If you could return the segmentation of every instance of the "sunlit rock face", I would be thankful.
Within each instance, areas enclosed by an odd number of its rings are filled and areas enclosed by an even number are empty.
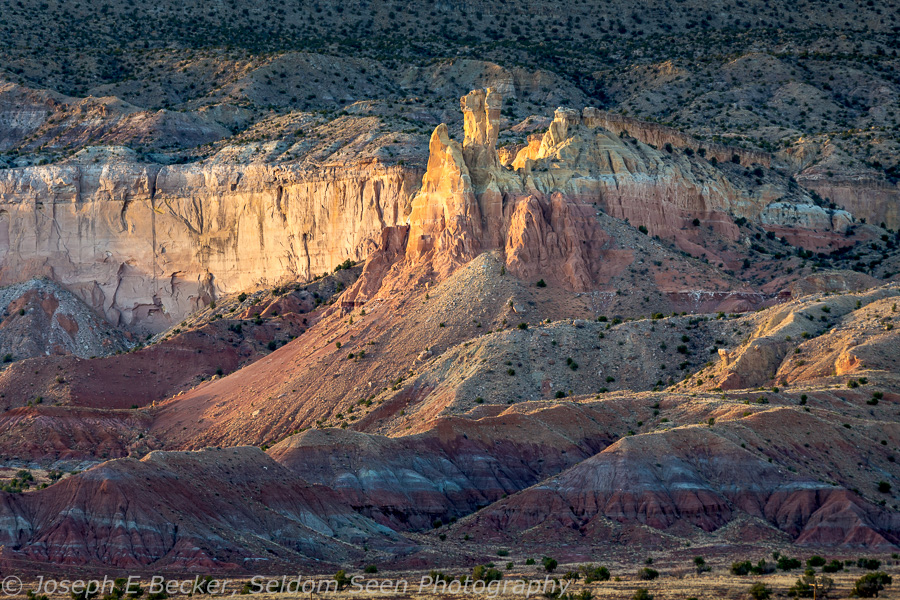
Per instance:
[[[215,300],[219,295],[286,280],[305,279],[329,270],[346,259],[363,260],[379,242],[382,228],[402,222],[418,174],[403,169],[353,163],[316,172],[265,165],[180,165],[174,166],[142,165],[126,159],[85,165],[35,167],[2,171],[0,178],[0,283],[8,284],[39,275],[55,279],[78,295],[115,325],[137,330],[160,331],[176,323],[188,313]]]

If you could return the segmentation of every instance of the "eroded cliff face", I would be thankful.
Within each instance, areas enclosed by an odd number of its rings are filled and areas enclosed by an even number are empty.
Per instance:
[[[797,176],[798,182],[805,187],[814,191],[857,216],[866,219],[868,223],[875,225],[884,224],[888,229],[900,229],[900,185],[862,174],[853,176],[830,177],[812,170]]]
[[[696,152],[703,152],[709,159],[714,157],[721,162],[731,161],[736,155],[742,165],[760,164],[769,167],[772,162],[772,156],[766,152],[744,149],[717,143],[705,142],[672,128],[596,109],[591,109],[585,112],[585,118],[591,127],[601,127],[617,135],[629,135],[646,144],[651,144],[662,149],[667,143],[677,148],[689,148]]]
[[[431,139],[429,164],[420,190],[413,200],[407,258],[414,263],[426,263],[441,276],[485,250],[503,249],[508,270],[522,278],[551,278],[574,290],[585,291],[603,282],[602,266],[617,243],[597,225],[598,210],[646,229],[647,233],[674,241],[681,250],[720,261],[707,242],[712,237],[733,242],[741,239],[735,218],[747,219],[779,232],[799,229],[808,232],[795,235],[798,244],[816,248],[839,240],[854,219],[850,213],[822,208],[784,177],[769,171],[757,171],[755,184],[747,181],[748,166],[732,163],[719,167],[694,153],[675,153],[655,148],[629,136],[622,137],[605,127],[614,126],[624,131],[627,125],[596,109],[558,109],[545,135],[531,138],[512,161],[500,159],[496,146],[501,100],[496,90],[475,90],[461,99],[466,134],[462,145],[450,139],[446,126],[438,126]],[[733,151],[742,163],[752,161],[760,169],[769,163],[767,155]],[[655,141],[674,138],[656,130]],[[723,146],[714,150],[724,156],[732,151]],[[680,146],[690,147],[690,139],[678,139]]]
[[[355,163],[324,168],[315,173],[297,168],[267,165],[187,165],[165,166],[138,164],[126,156],[104,162],[5,170],[0,175],[0,285],[44,275],[65,285],[114,324],[136,330],[157,332],[173,325],[190,312],[215,300],[218,295],[323,273],[346,259],[363,260],[378,243],[383,228],[403,222],[419,174],[399,167]]]
[[[326,166],[207,163],[169,166],[140,164],[130,150],[85,153],[68,165],[4,170],[0,176],[0,285],[42,275],[60,282],[117,325],[150,333],[163,330],[222,294],[321,274],[346,259],[363,260],[388,237],[394,253],[405,244],[404,258],[444,276],[484,251],[501,249],[508,271],[522,278],[555,280],[575,291],[593,289],[609,280],[603,266],[622,260],[620,242],[597,225],[601,211],[670,241],[689,254],[737,268],[740,263],[721,248],[742,241],[736,218],[758,223],[797,244],[815,250],[846,241],[844,233],[853,221],[851,213],[823,208],[785,177],[764,168],[769,157],[735,150],[742,164],[723,160],[717,165],[695,153],[655,148],[657,142],[691,149],[694,141],[663,129],[641,128],[596,109],[558,109],[546,133],[501,162],[497,147],[503,99],[496,90],[474,90],[461,99],[465,134],[462,143],[451,140],[447,126],[438,126],[431,137],[427,170],[420,180],[421,172],[357,158]],[[733,150],[709,146],[708,151],[726,155]],[[362,280],[373,290],[378,286],[367,274]],[[408,224],[408,242],[397,238]],[[382,272],[393,262],[383,259]]]

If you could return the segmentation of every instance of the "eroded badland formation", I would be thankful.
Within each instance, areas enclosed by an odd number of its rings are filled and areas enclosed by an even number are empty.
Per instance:
[[[0,569],[33,573],[74,567],[233,573],[357,570],[368,564],[397,573],[464,570],[495,560],[530,573],[526,558],[552,556],[564,564],[607,563],[628,578],[652,554],[665,577],[704,555],[715,568],[772,555],[887,558],[900,549],[900,431],[898,110],[897,6],[889,3],[739,3],[715,13],[703,3],[574,4],[555,22],[543,15],[560,8],[548,1],[512,8],[474,2],[428,8],[394,4],[159,5],[155,29],[144,23],[149,7],[85,3],[0,2],[0,193],[0,478]],[[30,9],[54,17],[38,27],[24,17]],[[97,11],[87,32],[84,11]]]

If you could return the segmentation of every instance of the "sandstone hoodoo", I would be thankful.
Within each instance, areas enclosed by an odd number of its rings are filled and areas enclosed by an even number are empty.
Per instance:
[[[608,282],[603,268],[618,251],[616,241],[600,227],[595,216],[600,211],[640,227],[643,232],[673,242],[680,250],[737,268],[739,260],[725,248],[743,238],[737,223],[754,222],[771,231],[791,230],[790,236],[813,248],[830,244],[846,244],[845,232],[854,219],[849,212],[823,209],[781,175],[769,170],[765,185],[749,186],[732,170],[719,169],[694,153],[675,156],[629,136],[623,127],[618,136],[603,126],[611,124],[608,117],[595,109],[558,109],[541,141],[521,148],[510,166],[502,166],[496,149],[502,100],[497,90],[477,90],[461,98],[465,137],[462,145],[450,139],[447,126],[439,126],[431,136],[427,169],[421,188],[413,199],[407,257],[412,260],[429,261],[440,277],[484,251],[499,249],[504,253],[507,268],[522,279],[546,278],[583,292]],[[744,154],[744,160],[759,158],[759,162],[745,166],[763,170],[765,157]]]
[[[378,215],[349,256],[368,255],[362,267],[343,260],[328,277],[238,295],[225,293],[205,274],[209,298],[186,297],[200,309],[166,333],[145,339],[130,352],[82,362],[69,346],[13,364],[0,375],[0,393],[8,404],[0,446],[8,456],[53,468],[115,459],[43,489],[7,498],[7,558],[37,561],[238,570],[272,552],[277,565],[361,563],[371,551],[396,564],[420,564],[450,536],[472,539],[472,547],[446,557],[449,565],[472,561],[494,543],[519,543],[531,549],[556,536],[571,556],[589,556],[597,542],[624,541],[668,551],[689,543],[890,548],[900,540],[894,510],[861,480],[896,471],[889,452],[898,433],[887,413],[856,414],[863,396],[831,391],[871,386],[875,404],[892,402],[897,369],[892,354],[897,287],[853,271],[810,272],[804,262],[822,243],[858,247],[876,231],[843,211],[825,208],[767,165],[718,164],[699,154],[654,148],[651,139],[608,130],[615,121],[593,109],[558,109],[545,131],[504,164],[498,151],[503,99],[489,88],[462,97],[463,143],[452,140],[448,125],[436,126],[419,190],[405,183],[392,194],[393,217],[384,218],[383,194],[363,205]],[[206,212],[207,200],[180,202],[156,190],[148,206],[168,206],[187,229],[201,235],[233,208]],[[109,515],[136,493],[146,502],[129,508],[126,531],[102,525],[113,518],[71,518],[112,481],[119,481]],[[815,430],[829,439],[800,449],[760,441],[780,427],[781,440]],[[823,476],[797,453],[844,474],[846,461],[868,455],[869,467],[855,476]],[[30,303],[68,332],[39,286],[11,303]],[[836,423],[850,418],[885,439],[864,444]],[[780,253],[784,260],[772,273],[767,264],[737,274],[755,253]],[[343,204],[331,217],[358,222],[368,214]],[[148,532],[139,546],[118,543],[130,526]],[[192,480],[167,490],[164,501],[153,481]],[[248,499],[244,486],[283,490]],[[216,489],[216,501],[196,502],[201,488]],[[100,555],[76,541],[105,539]],[[761,183],[744,181],[742,168],[759,169]],[[849,448],[844,460],[827,454],[828,446]],[[278,263],[281,275],[303,276],[288,263]],[[64,507],[65,517],[40,513],[48,505]],[[126,393],[132,379],[145,382],[140,393]],[[210,245],[205,259],[221,260]]]
[[[164,574],[204,583],[203,575],[223,574],[232,593],[252,592],[251,575],[319,577],[356,596],[355,576],[476,586],[530,580],[565,586],[560,599],[870,597],[892,582],[900,549],[900,355],[900,266],[896,6],[823,0],[813,4],[750,0],[712,7],[700,0],[587,3],[529,0],[514,8],[500,4],[335,3],[159,2],[131,5],[0,0],[0,568],[34,591],[27,600],[52,600],[59,594],[35,587],[44,575]]]

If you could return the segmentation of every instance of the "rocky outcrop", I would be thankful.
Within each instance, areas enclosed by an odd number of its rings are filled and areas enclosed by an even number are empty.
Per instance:
[[[572,543],[587,546],[628,536],[622,531],[646,526],[688,537],[699,531],[710,533],[748,517],[759,520],[756,528],[771,539],[777,539],[783,531],[798,543],[851,547],[865,546],[891,548],[897,541],[898,518],[843,489],[789,473],[705,428],[693,427],[621,440],[602,452],[555,477],[497,503],[462,522],[459,528],[483,539],[513,539],[534,542],[561,530]]]
[[[0,542],[6,547],[1,559],[74,565],[103,565],[121,567],[155,567],[256,572],[296,564],[322,568],[363,557],[363,546],[376,549],[412,547],[395,533],[355,513],[332,490],[308,484],[255,448],[244,447],[188,453],[151,453],[142,460],[122,459],[108,462],[42,490],[14,497],[0,492]]]
[[[462,98],[465,136],[461,144],[450,139],[447,127],[438,126],[430,140],[428,166],[414,199],[419,173],[404,168],[349,161],[327,166],[228,165],[214,160],[201,164],[164,166],[139,163],[132,151],[112,148],[100,153],[83,151],[72,164],[0,171],[0,284],[44,275],[62,283],[115,325],[145,332],[160,332],[223,294],[291,279],[308,279],[348,259],[363,260],[381,245],[383,228],[410,225],[406,258],[444,275],[485,250],[503,250],[509,271],[523,278],[543,278],[583,292],[604,282],[603,267],[618,250],[616,241],[596,227],[597,208],[677,244],[681,250],[722,263],[710,239],[738,240],[734,218],[743,217],[778,231],[819,231],[808,241],[815,249],[839,239],[853,220],[847,212],[823,210],[772,172],[763,186],[752,186],[741,173],[715,167],[696,153],[670,152],[649,146],[662,142],[692,149],[693,142],[651,125],[636,125],[589,107],[582,112],[560,108],[544,136],[533,136],[506,168],[496,148],[503,100],[496,90],[478,90]],[[763,157],[727,149],[730,170],[730,155],[737,153],[743,163],[767,164]]]
[[[577,291],[596,287],[605,255],[615,247],[615,241],[600,231],[595,217],[598,207],[615,217],[646,228],[647,233],[674,240],[681,249],[698,256],[714,253],[705,242],[710,235],[735,241],[740,237],[733,218],[749,219],[769,227],[829,232],[831,239],[844,233],[853,219],[849,213],[822,209],[809,197],[791,188],[789,181],[772,173],[768,184],[750,188],[745,180],[695,155],[662,151],[628,137],[622,138],[604,126],[617,121],[591,107],[580,112],[560,107],[542,138],[532,137],[513,160],[501,161],[496,146],[500,101],[496,90],[475,90],[461,99],[466,137],[461,145],[449,138],[447,127],[439,126],[431,137],[429,164],[420,190],[413,200],[407,257],[412,263],[427,263],[441,276],[485,250],[502,249],[510,271],[522,278],[549,278]],[[768,164],[766,156],[750,153],[755,164]]]
[[[62,148],[75,148],[89,146],[98,142],[108,145],[128,144],[153,146],[175,144],[192,147],[220,140],[231,136],[232,132],[222,124],[223,119],[222,109],[191,111],[167,110],[147,110],[113,96],[79,98],[71,97],[52,91],[35,89],[0,80],[0,151],[16,149],[26,152]]]
[[[647,144],[662,148],[668,143],[675,148],[689,149],[695,152],[702,152],[707,158],[715,158],[720,162],[732,161],[734,156],[738,157],[741,165],[747,166],[755,164],[769,167],[772,162],[772,156],[765,152],[746,149],[713,142],[705,142],[672,128],[597,109],[592,109],[584,115],[590,120],[589,125],[593,127],[601,127],[618,135],[627,135]]]
[[[141,411],[131,410],[100,410],[55,406],[51,406],[49,401],[32,407],[7,408],[0,416],[0,445],[4,459],[17,464],[41,464],[66,465],[79,468],[94,461],[131,456],[140,457],[159,446],[158,442],[147,436],[146,431],[150,423],[150,417]]]
[[[357,510],[380,523],[401,530],[428,530],[437,518],[446,522],[464,516],[505,496],[519,491],[594,454],[612,441],[593,421],[591,411],[575,406],[550,408],[527,414],[513,412],[476,421],[463,418],[443,418],[425,434],[400,438],[392,438],[338,429],[313,430],[290,438],[269,449],[269,455],[305,480],[332,488]],[[587,424],[582,427],[563,427],[563,423],[580,422]],[[523,429],[530,432],[527,439],[520,436]]]
[[[828,177],[817,168],[796,175],[797,181],[805,187],[816,192],[849,212],[873,225],[884,224],[888,229],[900,230],[900,185],[864,173],[855,176]]]
[[[228,373],[271,353],[272,349],[305,332],[320,315],[322,303],[328,303],[359,276],[360,266],[342,269],[302,286],[286,287],[229,297],[187,318],[174,330],[145,347],[142,340],[111,349],[103,347],[86,356],[83,349],[74,354],[66,354],[63,347],[48,355],[44,350],[30,360],[23,360],[27,355],[13,353],[12,362],[0,371],[0,408],[7,410],[32,404],[39,396],[45,405],[113,410],[146,407]],[[66,298],[82,311],[68,311],[77,316],[78,337],[99,336],[102,343],[124,337],[68,292],[49,282],[40,282],[44,288],[56,289],[60,298]],[[43,309],[28,307],[24,316],[15,312],[7,318],[10,324],[5,328],[0,323],[0,341],[10,341],[5,329],[21,332],[24,324],[36,321],[35,334],[59,334],[56,323],[46,324]],[[0,442],[0,454],[17,457],[20,449],[25,450],[28,431]],[[80,445],[76,453],[103,456],[102,450]],[[79,420],[84,413],[76,411],[71,415],[60,415],[64,421]],[[64,311],[59,307],[57,318],[72,329]],[[18,334],[14,340],[21,344],[29,339]],[[24,421],[18,420],[10,429],[19,428]],[[84,313],[92,320],[85,326]]]
[[[288,280],[308,279],[348,259],[362,260],[376,247],[383,228],[404,221],[417,174],[397,168],[360,164],[335,166],[313,173],[297,168],[262,165],[235,166],[199,165],[160,166],[139,164],[126,151],[121,157],[96,163],[5,170],[0,173],[0,283],[13,283],[33,276],[46,276],[63,284],[115,325],[152,333],[172,326],[189,313],[225,294]]]
[[[864,318],[868,305],[895,299],[900,292],[896,286],[885,286],[854,294],[847,294],[829,298],[823,295],[805,297],[767,310],[758,316],[755,330],[743,344],[731,351],[719,350],[722,359],[704,385],[708,388],[720,388],[726,390],[748,388],[773,383],[781,385],[836,374],[836,362],[853,363],[847,356],[839,356],[840,351],[849,352],[854,346],[868,346],[868,368],[890,370],[889,360],[885,354],[895,335],[877,333],[885,327],[870,315]],[[861,318],[870,330],[867,336],[862,336]],[[808,355],[817,357],[816,364],[806,365]],[[810,352],[809,346],[814,344],[828,348]],[[788,354],[791,349],[795,349],[794,356]],[[863,347],[855,351],[862,354]]]
[[[0,289],[0,356],[9,357],[5,362],[39,356],[71,354],[83,358],[107,355],[129,349],[132,345],[121,332],[112,327],[72,294],[55,283],[47,280],[32,280]]]
[[[808,295],[825,292],[837,292],[842,293],[859,291],[878,286],[880,282],[875,278],[860,272],[843,270],[835,270],[816,273],[799,279],[790,285],[789,290],[791,298],[800,298]]]

